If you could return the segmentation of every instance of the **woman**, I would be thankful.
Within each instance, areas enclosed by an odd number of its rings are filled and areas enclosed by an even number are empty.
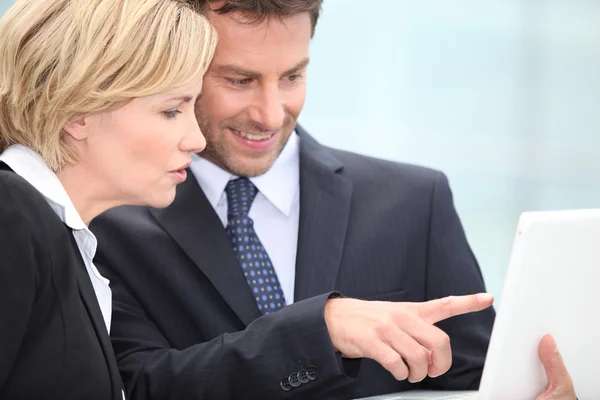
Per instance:
[[[97,241],[86,225],[96,216],[110,207],[127,204],[166,207],[174,198],[176,185],[184,181],[191,153],[202,150],[205,144],[194,115],[194,103],[201,90],[202,78],[214,53],[216,34],[191,1],[159,0],[18,0],[0,22],[0,182],[0,399],[121,399],[121,383],[110,343],[111,292],[108,284],[92,263]]]

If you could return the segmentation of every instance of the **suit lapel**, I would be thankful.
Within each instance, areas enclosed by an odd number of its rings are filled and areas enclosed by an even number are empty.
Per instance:
[[[177,187],[177,193],[175,201],[168,207],[163,209],[151,209],[151,212],[162,227],[184,251],[191,260],[197,265],[244,324],[248,325],[255,319],[261,316],[253,296],[221,222],[192,173],[188,170],[188,179]]]
[[[108,367],[111,379],[112,388],[111,389],[113,400],[122,399],[121,391],[123,386],[114,353],[96,295],[86,268],[71,230],[65,225],[69,231],[76,260],[79,265],[77,269],[77,274],[80,296],[89,316],[97,336]]]
[[[294,298],[298,301],[334,290],[343,252],[350,211],[352,192],[352,183],[340,174],[343,166],[330,150],[316,142],[298,125],[297,130],[301,140],[300,163],[300,217]]]

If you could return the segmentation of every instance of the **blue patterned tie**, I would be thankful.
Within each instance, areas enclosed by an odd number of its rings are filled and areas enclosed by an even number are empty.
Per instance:
[[[234,251],[254,296],[258,307],[263,314],[268,314],[276,311],[285,306],[285,299],[278,278],[267,253],[254,230],[253,220],[247,215],[258,190],[247,178],[239,178],[228,182],[226,189],[228,204],[228,224],[226,230],[228,236],[233,246]]]

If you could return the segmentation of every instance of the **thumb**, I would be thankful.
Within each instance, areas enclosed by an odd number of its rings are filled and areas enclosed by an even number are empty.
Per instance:
[[[545,335],[540,342],[538,350],[539,357],[545,369],[549,384],[552,383],[552,386],[559,386],[566,380],[570,381],[570,378],[557,347],[555,340],[551,335]]]
[[[539,357],[544,367],[548,381],[545,389],[542,398],[553,398],[558,395],[573,392],[573,383],[561,356],[558,351],[556,343],[554,339],[551,335],[545,335],[540,342],[538,350]]]

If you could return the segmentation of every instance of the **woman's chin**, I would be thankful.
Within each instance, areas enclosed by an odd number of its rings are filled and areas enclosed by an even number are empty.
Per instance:
[[[157,193],[146,205],[155,208],[164,208],[170,205],[174,201],[176,193],[176,188],[174,187],[169,190],[161,193]]]

